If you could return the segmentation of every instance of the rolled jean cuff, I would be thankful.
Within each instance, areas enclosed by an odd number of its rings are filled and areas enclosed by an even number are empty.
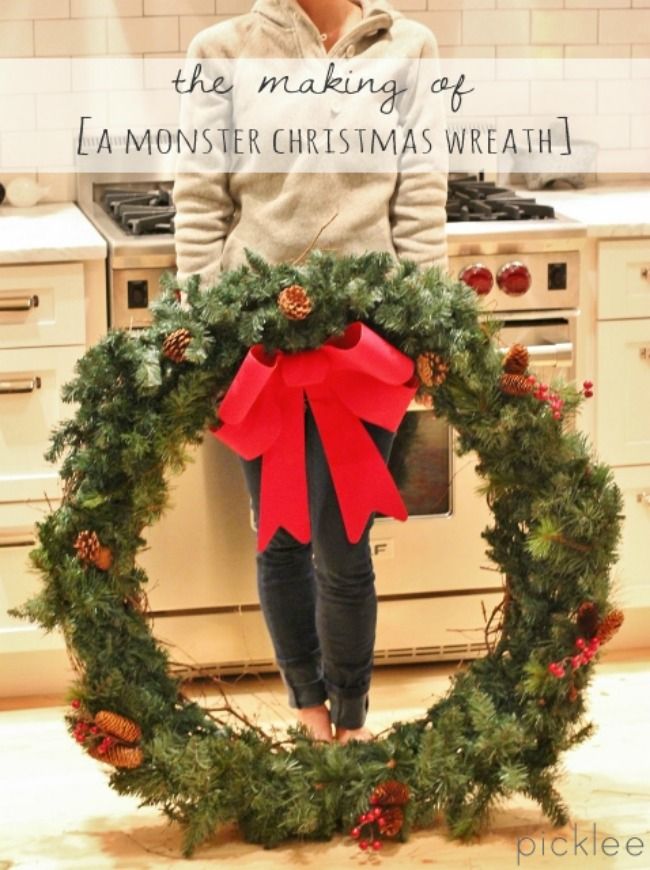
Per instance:
[[[350,697],[335,691],[330,691],[329,695],[330,705],[330,719],[334,725],[342,728],[351,729],[361,728],[365,723],[369,706],[369,693],[365,692],[364,694]]]
[[[289,683],[285,675],[281,671],[281,675],[287,689],[289,707],[296,709],[321,705],[327,700],[327,694],[322,680],[318,680],[311,682],[293,685]]]

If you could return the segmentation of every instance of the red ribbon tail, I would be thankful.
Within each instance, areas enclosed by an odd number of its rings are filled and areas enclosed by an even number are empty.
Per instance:
[[[325,395],[319,390],[308,389],[308,394],[331,474],[348,540],[353,544],[359,541],[373,512],[378,512],[402,521],[408,519],[408,512],[398,488],[389,471],[383,457],[362,422],[332,394]]]
[[[281,526],[301,543],[308,543],[311,538],[305,450],[304,402],[302,389],[284,387],[277,394],[277,400],[282,406],[283,426],[278,437],[263,454],[261,481],[257,551],[262,552]]]

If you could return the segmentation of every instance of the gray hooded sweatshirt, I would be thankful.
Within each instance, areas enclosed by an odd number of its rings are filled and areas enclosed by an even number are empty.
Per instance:
[[[193,274],[200,274],[201,286],[209,286],[224,272],[245,262],[244,248],[251,248],[273,263],[296,260],[322,229],[316,247],[354,255],[369,251],[388,251],[397,259],[411,259],[421,265],[447,267],[446,216],[447,177],[445,172],[319,173],[212,173],[185,171],[179,158],[173,193],[176,208],[175,233],[178,279],[183,281]],[[358,56],[423,59],[437,58],[437,44],[430,29],[396,12],[385,0],[361,0],[362,19],[327,52],[315,25],[295,0],[256,0],[250,13],[211,26],[196,35],[188,48],[188,60],[214,58],[338,58]],[[323,226],[333,213],[337,215],[323,230]]]

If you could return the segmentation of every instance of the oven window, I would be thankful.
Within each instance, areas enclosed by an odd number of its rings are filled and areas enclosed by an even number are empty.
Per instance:
[[[446,515],[451,512],[450,484],[451,480],[451,428],[446,421],[437,419],[429,410],[411,410],[406,413],[396,433],[388,463],[389,469],[400,491],[410,517],[421,516]],[[377,513],[377,520],[383,516]]]

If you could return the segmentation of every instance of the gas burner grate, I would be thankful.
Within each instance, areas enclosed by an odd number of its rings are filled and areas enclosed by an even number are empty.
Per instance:
[[[104,209],[117,224],[126,232],[131,235],[172,234],[174,230],[173,220],[175,215],[175,209],[170,191],[163,188],[145,190],[130,188],[109,188],[101,195],[101,202]]]
[[[548,220],[556,218],[554,210],[551,206],[539,204],[533,198],[517,196],[511,189],[498,186],[492,182],[483,181],[476,176],[467,176],[459,179],[450,179],[448,183],[448,196],[446,205],[448,222],[515,220]]]
[[[470,175],[449,180],[446,210],[448,222],[550,220],[555,218],[554,209],[550,206],[539,204],[531,197],[519,196],[509,188],[498,186],[494,183],[481,180],[478,176]],[[161,187],[150,189],[122,187],[104,189],[100,200],[104,209],[126,234],[136,236],[158,234],[173,235],[175,211],[171,190]]]

